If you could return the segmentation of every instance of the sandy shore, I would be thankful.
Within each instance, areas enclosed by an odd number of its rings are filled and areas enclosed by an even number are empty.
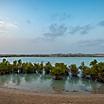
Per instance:
[[[30,91],[26,91],[14,89],[4,88],[0,88],[0,104],[104,104],[104,94],[71,94],[67,95],[61,94],[52,94],[38,93]]]

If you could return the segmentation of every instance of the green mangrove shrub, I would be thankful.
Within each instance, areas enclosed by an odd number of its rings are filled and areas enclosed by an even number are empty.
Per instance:
[[[44,69],[45,73],[45,74],[49,74],[53,77],[55,78],[53,79],[62,79],[66,77],[69,70],[71,72],[72,76],[76,76],[77,78],[78,74],[78,69],[81,69],[82,73],[82,77],[85,78],[89,78],[93,80],[98,80],[96,81],[104,82],[104,62],[97,62],[97,60],[94,60],[90,62],[90,66],[86,66],[83,61],[79,67],[76,66],[76,64],[71,64],[68,70],[67,64],[66,66],[64,63],[57,63],[54,65],[53,65],[49,62],[48,62],[44,64],[42,63],[44,62],[38,63],[24,62],[23,63],[21,59],[17,60],[14,60],[13,63],[10,63],[8,60],[4,59],[0,62],[0,75],[15,73],[22,74],[27,73],[25,74],[32,73],[36,73],[36,72],[40,74],[42,74]]]
[[[51,70],[52,72],[53,67],[50,62],[47,62],[44,66],[45,74],[50,74]]]
[[[67,68],[65,64],[63,63],[56,63],[54,67],[52,69],[51,73],[54,77],[54,79],[59,80],[59,79],[63,79],[64,75],[65,76]]]
[[[82,77],[85,78],[90,78],[91,77],[90,73],[91,75],[91,71],[90,67],[86,66],[84,63],[83,61],[79,67],[80,70],[81,68],[82,73]]]
[[[70,66],[70,70],[72,74],[72,76],[77,77],[78,73],[78,69],[76,65],[77,64],[71,64]]]

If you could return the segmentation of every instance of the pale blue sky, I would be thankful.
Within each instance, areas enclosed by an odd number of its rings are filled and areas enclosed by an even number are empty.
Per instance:
[[[0,0],[0,53],[24,53],[28,54],[37,53],[104,53],[104,12],[104,0]]]

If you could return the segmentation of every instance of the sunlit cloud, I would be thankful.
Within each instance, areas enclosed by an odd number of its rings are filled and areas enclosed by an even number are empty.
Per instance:
[[[0,21],[0,32],[6,32],[11,31],[19,28],[18,27],[15,23],[14,25],[14,23],[1,20]]]

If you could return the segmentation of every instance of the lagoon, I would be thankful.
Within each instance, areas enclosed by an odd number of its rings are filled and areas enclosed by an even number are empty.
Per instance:
[[[13,62],[15,60],[19,60],[20,59],[24,62],[29,62],[36,63],[40,62],[38,63],[42,62],[46,63],[47,62],[51,62],[53,64],[58,62],[59,63],[64,63],[68,65],[73,64],[75,64],[79,66],[81,62],[83,62],[84,61],[86,65],[90,65],[88,64],[95,59],[99,62],[102,61],[100,62],[104,62],[104,57],[2,57],[1,59],[0,57],[0,62],[1,62],[3,58],[6,58],[9,62]]]
[[[69,94],[71,92],[90,93],[104,93],[104,83],[102,83],[94,81],[81,78],[73,78],[69,76],[68,76],[63,80],[53,80],[51,76],[49,75],[31,74],[11,74],[9,75],[1,75],[0,78],[0,86],[3,87],[13,88],[25,90],[29,90],[37,92],[54,93],[67,93]],[[58,62],[59,63],[61,62],[66,64],[68,65],[73,64],[77,64],[78,67],[82,61],[83,62],[84,61],[86,65],[89,65],[90,62],[95,59],[99,62],[104,62],[104,57],[7,57],[6,59],[12,63],[15,60],[19,60],[20,58],[23,62],[27,62],[38,63],[43,62],[45,63],[49,61],[50,62],[53,64]],[[1,62],[3,58],[5,58],[5,57],[2,58],[0,58],[0,60]]]

